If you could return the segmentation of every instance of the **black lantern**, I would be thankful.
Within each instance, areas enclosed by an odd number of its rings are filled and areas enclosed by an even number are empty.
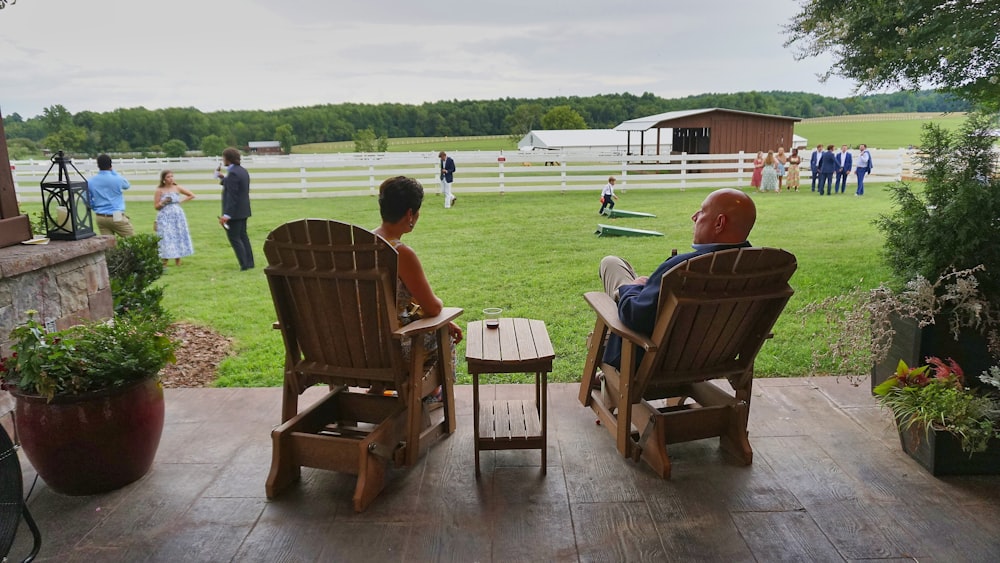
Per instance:
[[[51,158],[52,164],[41,181],[41,188],[44,220],[48,238],[55,240],[80,240],[94,236],[93,221],[89,204],[89,191],[87,179],[76,169],[69,157],[65,157],[63,152],[59,151]],[[46,181],[56,166],[58,170],[58,180]],[[72,181],[67,167],[71,168],[80,179]]]

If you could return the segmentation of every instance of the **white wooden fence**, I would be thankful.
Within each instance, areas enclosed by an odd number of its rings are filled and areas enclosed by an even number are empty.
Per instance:
[[[458,165],[453,189],[458,193],[504,193],[526,191],[555,191],[600,190],[611,175],[616,177],[618,190],[749,187],[755,153],[716,155],[626,155],[591,153],[465,151],[450,153]],[[344,153],[340,154],[244,156],[243,164],[251,174],[251,191],[253,199],[310,198],[376,194],[379,183],[387,177],[405,175],[418,178],[430,194],[438,189],[439,160],[436,152],[394,153],[374,154]],[[180,159],[117,159],[113,168],[128,178],[133,187],[125,194],[128,201],[151,200],[162,169],[172,170],[178,183],[195,192],[200,199],[220,199],[220,187],[213,174],[220,161],[213,158],[184,158]],[[885,183],[914,175],[913,152],[905,149],[871,151],[875,165],[871,181]],[[52,165],[50,161],[27,160],[12,162],[17,195],[22,202],[41,202],[40,184]],[[98,171],[94,158],[73,161],[82,176],[89,177]],[[806,162],[801,171],[803,184],[809,184],[809,168]],[[58,178],[53,167],[47,182]],[[808,161],[810,152],[803,152],[803,158]]]

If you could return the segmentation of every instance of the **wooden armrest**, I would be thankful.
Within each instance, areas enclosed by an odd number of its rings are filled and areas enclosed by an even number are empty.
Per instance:
[[[584,294],[584,298],[602,321],[606,324],[611,332],[634,344],[642,347],[647,352],[656,350],[657,345],[647,337],[627,327],[621,320],[618,314],[617,305],[613,299],[604,292],[589,292]]]
[[[399,337],[406,337],[415,334],[435,331],[459,316],[463,313],[463,309],[456,307],[445,307],[439,314],[433,317],[422,318],[396,330],[393,334]]]
[[[415,333],[431,332],[437,329],[461,315],[464,311],[460,308],[452,307],[445,307],[440,314],[434,317],[423,318],[397,330],[394,334],[397,336],[402,337]],[[272,329],[281,330],[280,322],[276,321],[272,323]]]

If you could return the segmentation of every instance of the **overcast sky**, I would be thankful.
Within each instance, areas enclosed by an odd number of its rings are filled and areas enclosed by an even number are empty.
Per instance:
[[[541,97],[650,92],[668,98],[714,92],[787,90],[841,97],[852,95],[853,83],[834,78],[824,85],[815,76],[828,67],[829,58],[795,61],[782,28],[796,12],[800,0],[565,0],[510,0],[494,3],[477,0],[198,0],[151,1],[147,0],[20,0],[0,11],[0,51],[4,68],[0,80],[0,110],[6,115],[16,112],[26,119],[40,114],[43,108],[60,103],[74,114],[85,110],[103,112],[123,107],[194,107],[205,112],[230,109],[272,109],[343,102],[419,104],[426,101]]]

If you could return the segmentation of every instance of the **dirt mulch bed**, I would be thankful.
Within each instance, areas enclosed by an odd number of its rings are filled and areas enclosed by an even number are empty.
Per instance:
[[[210,387],[216,378],[219,364],[231,352],[232,340],[206,327],[183,323],[174,323],[173,328],[173,337],[181,342],[176,352],[177,363],[167,365],[160,373],[164,387],[171,388],[200,387]]]

